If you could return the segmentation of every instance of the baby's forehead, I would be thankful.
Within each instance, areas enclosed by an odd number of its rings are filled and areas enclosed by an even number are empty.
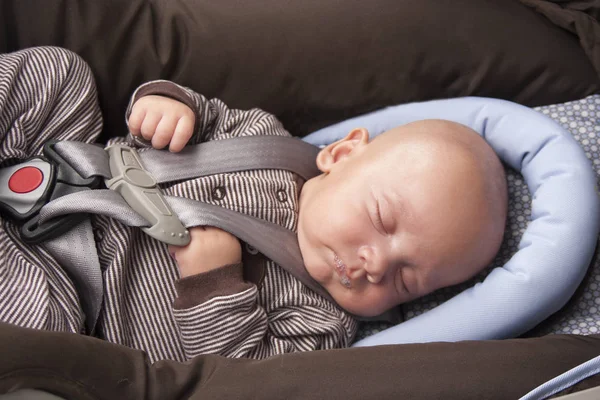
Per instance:
[[[403,153],[394,153],[389,149],[391,157],[380,157],[374,160],[371,169],[370,185],[378,190],[377,192],[389,199],[403,199],[406,207],[419,209],[424,207],[431,209],[435,204],[462,201],[466,192],[473,196],[480,193],[481,181],[484,177],[476,164],[459,157],[439,157],[435,155],[418,153],[413,157],[408,157]],[[414,203],[414,208],[410,206]]]

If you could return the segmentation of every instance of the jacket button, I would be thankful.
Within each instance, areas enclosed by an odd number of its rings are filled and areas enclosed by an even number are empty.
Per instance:
[[[246,250],[249,254],[254,255],[258,254],[258,250],[252,246],[248,244],[246,244]]]
[[[285,191],[281,189],[276,192],[276,196],[279,202],[283,203],[287,201],[288,197]]]
[[[224,187],[218,186],[219,187],[215,187],[212,191],[212,195],[213,199],[217,200],[221,200],[225,197],[226,193],[226,191]]]

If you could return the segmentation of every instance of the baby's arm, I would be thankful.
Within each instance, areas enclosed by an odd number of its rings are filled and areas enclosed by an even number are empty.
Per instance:
[[[191,358],[201,354],[217,354],[229,357],[244,357],[261,359],[279,354],[348,347],[350,345],[357,328],[356,321],[350,316],[325,299],[315,293],[275,265],[271,264],[260,293],[255,285],[243,282],[241,271],[233,268],[225,268],[211,271],[198,283],[205,286],[195,294],[203,293],[202,303],[181,305],[187,308],[177,308],[178,303],[175,304],[174,315],[179,325],[186,358]],[[223,282],[229,282],[232,293],[223,293],[223,288],[211,294],[210,282],[217,285]],[[188,290],[193,291],[193,283],[184,279],[178,283],[178,292],[183,288],[179,285],[186,285]]]
[[[179,263],[182,279],[176,282],[177,298],[174,304],[174,315],[180,327],[182,340],[187,359],[202,354],[210,353],[233,357],[265,358],[273,355],[294,352],[347,347],[355,334],[357,326],[353,318],[305,286],[273,263],[268,266],[261,293],[253,283],[244,281],[239,243],[236,238],[220,230],[207,234],[212,228],[195,232],[193,228],[191,245],[186,249],[169,247]],[[244,267],[254,271],[265,261],[260,255],[244,258]]]

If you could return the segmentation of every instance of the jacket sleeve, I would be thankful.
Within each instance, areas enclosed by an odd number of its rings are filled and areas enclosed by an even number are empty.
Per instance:
[[[86,64],[75,54],[63,49],[51,47],[40,47],[0,55],[0,160],[3,166],[41,153],[45,142],[51,139],[59,139],[92,142],[101,132],[102,122],[92,75]],[[69,277],[44,250],[42,245],[25,245],[19,237],[19,225],[3,219],[0,230],[0,321],[40,329],[79,332],[83,321],[76,290]]]
[[[233,357],[266,358],[276,354],[348,347],[353,339],[357,329],[357,322],[349,315],[330,302],[306,287],[274,263],[271,262],[260,293],[255,285],[251,284],[239,292],[230,294],[216,294],[211,297],[204,298],[202,303],[183,309],[175,309],[174,314],[181,330],[182,339],[187,358],[209,353]]]

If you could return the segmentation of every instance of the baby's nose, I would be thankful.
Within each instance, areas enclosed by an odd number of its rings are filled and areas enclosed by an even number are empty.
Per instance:
[[[369,246],[362,246],[359,250],[359,257],[362,263],[364,269],[366,273],[367,280],[371,283],[379,283],[383,278],[385,274],[386,270],[386,263],[383,262],[383,258],[373,247]]]

